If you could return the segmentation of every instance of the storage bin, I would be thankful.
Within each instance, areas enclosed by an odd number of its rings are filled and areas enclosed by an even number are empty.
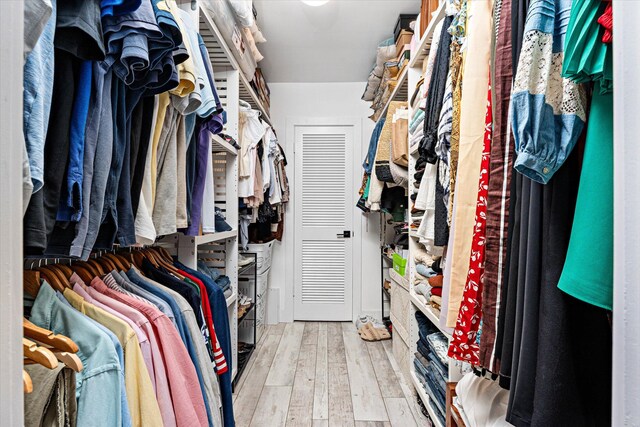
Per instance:
[[[256,298],[254,302],[256,306],[253,313],[246,318],[249,319],[253,319],[256,315],[256,320],[258,332],[258,338],[262,330],[264,330],[266,323],[266,312],[269,278],[269,270],[266,271],[257,275],[257,283],[254,282],[253,276],[249,277],[243,276],[239,281],[238,290],[253,299],[254,295],[254,288],[255,286]]]
[[[417,19],[417,14],[400,14],[396,23],[394,31],[394,40],[397,41],[400,34],[402,30],[406,30],[412,33],[410,23]]]
[[[405,45],[410,45],[413,34],[409,31],[403,29],[396,40],[396,55],[399,55],[402,51]]]
[[[259,244],[247,244],[248,249],[247,252],[253,253],[257,253],[257,271],[259,275],[270,269],[271,265],[272,255],[272,251],[275,240],[270,242]]]
[[[406,271],[407,259],[401,258],[403,257],[395,253],[393,255],[393,268],[399,275],[404,277]]]

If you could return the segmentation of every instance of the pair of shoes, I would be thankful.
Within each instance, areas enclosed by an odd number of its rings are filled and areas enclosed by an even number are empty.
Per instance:
[[[239,294],[239,304],[243,306],[248,305],[249,305],[252,303],[252,299],[249,297],[243,294]]]
[[[360,330],[364,325],[368,323],[372,323],[377,328],[383,328],[384,324],[376,319],[372,316],[368,315],[360,315],[356,320],[355,325],[358,330]]]
[[[359,329],[359,333],[362,339],[366,341],[378,341],[391,339],[391,336],[385,327],[380,328],[376,327],[371,323],[366,323],[363,327]]]

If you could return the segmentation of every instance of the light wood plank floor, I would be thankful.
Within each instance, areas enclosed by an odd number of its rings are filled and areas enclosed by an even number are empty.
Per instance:
[[[268,327],[234,392],[234,409],[237,427],[273,427],[360,426],[401,427],[428,426],[429,422],[422,416],[416,404],[412,388],[407,385],[390,353],[390,342],[367,343],[360,339],[354,325],[348,322],[342,323],[295,322]]]

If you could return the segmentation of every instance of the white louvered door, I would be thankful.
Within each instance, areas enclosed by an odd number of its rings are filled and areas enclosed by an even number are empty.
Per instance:
[[[353,232],[352,173],[351,169],[354,138],[353,126],[305,126],[295,125],[296,174],[295,189],[296,221],[295,254],[294,316],[295,320],[336,321],[352,320],[352,271],[353,239],[341,236]]]

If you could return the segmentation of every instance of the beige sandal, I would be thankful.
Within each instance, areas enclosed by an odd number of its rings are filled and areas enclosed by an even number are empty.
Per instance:
[[[379,340],[376,333],[375,328],[372,327],[370,323],[366,323],[368,324],[363,325],[358,332],[363,340],[370,342]]]
[[[380,340],[386,340],[391,339],[391,335],[390,334],[386,328],[373,328],[378,334]]]

